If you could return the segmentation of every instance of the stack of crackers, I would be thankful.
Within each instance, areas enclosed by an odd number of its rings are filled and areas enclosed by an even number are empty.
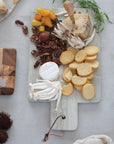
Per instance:
[[[92,80],[94,77],[94,70],[96,70],[99,66],[99,61],[95,59],[97,59],[97,55],[99,52],[99,48],[95,46],[87,46],[82,50],[78,50],[74,48],[70,47],[65,51],[61,54],[60,59],[60,60],[63,65],[67,65],[69,66],[65,68],[62,75],[64,81],[68,83],[68,84],[63,86],[63,95],[65,95],[67,96],[72,94],[74,89],[74,87],[79,91],[81,91],[83,98],[88,100],[92,99],[95,95],[95,90],[94,86],[92,82]]]

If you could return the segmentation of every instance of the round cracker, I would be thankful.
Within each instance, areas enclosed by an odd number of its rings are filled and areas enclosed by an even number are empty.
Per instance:
[[[95,56],[88,56],[86,57],[86,61],[92,61],[96,60],[97,56],[98,55],[93,55]]]
[[[74,54],[70,51],[66,51],[62,52],[62,53],[60,57],[60,62],[64,65],[66,65],[74,61]]]
[[[98,54],[99,50],[100,49],[96,46],[88,46],[83,49],[86,50],[88,56],[92,56]]]
[[[70,83],[68,84],[63,86],[62,89],[62,94],[66,96],[68,96],[72,94],[73,92],[73,87],[72,83]]]
[[[82,87],[82,95],[84,99],[88,100],[92,99],[95,95],[95,89],[93,85],[93,84],[88,83],[86,84]]]
[[[75,61],[79,63],[83,62],[86,58],[87,56],[87,54],[85,50],[80,50],[75,56]]]
[[[86,63],[82,63],[80,64],[79,64],[77,68],[77,72],[79,76],[84,76],[82,77],[90,75],[93,71],[93,70],[90,64]]]
[[[80,50],[72,47],[68,47],[67,50],[67,51],[71,51],[75,56],[76,54],[76,53]]]
[[[75,68],[74,71],[72,68],[71,73],[72,71],[72,75],[76,75],[77,72]]]
[[[96,61],[86,62],[87,63],[91,64],[91,65],[93,69],[97,69],[99,66],[99,61],[95,60]]]
[[[73,86],[79,91],[81,91],[83,86],[79,86],[75,85]]]
[[[90,80],[87,80],[87,83],[85,84],[92,84],[94,83]]]
[[[90,80],[94,78],[94,73],[89,74],[91,75],[86,76],[87,79]]]
[[[74,85],[81,86],[85,84],[86,84],[87,80],[87,78],[78,76],[76,75],[75,74],[72,78],[72,82]]]
[[[78,65],[78,63],[76,63],[75,61],[69,64],[69,68],[72,70],[76,70]]]
[[[67,68],[65,68],[63,72],[62,77],[64,81],[69,82],[71,81],[73,74],[72,76],[72,72],[69,68],[68,66]]]

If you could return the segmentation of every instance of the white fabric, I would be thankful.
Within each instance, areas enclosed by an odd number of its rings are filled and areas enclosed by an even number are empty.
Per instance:
[[[111,138],[105,135],[94,135],[90,136],[84,139],[78,140],[74,143],[72,144],[112,144],[112,142]]]

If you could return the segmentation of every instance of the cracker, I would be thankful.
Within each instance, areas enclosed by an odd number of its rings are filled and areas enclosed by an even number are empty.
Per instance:
[[[81,91],[83,86],[79,86],[75,85],[73,86],[79,91]]]
[[[69,64],[69,68],[72,70],[76,70],[78,65],[78,63],[74,61],[75,62],[73,62]]]
[[[86,84],[82,87],[82,95],[84,99],[88,100],[92,99],[95,95],[95,89],[93,85],[93,84],[88,83]]]
[[[85,84],[86,84],[87,80],[87,78],[78,76],[76,75],[75,74],[72,78],[72,82],[74,85],[81,86]]]
[[[87,80],[87,83],[85,84],[92,84],[94,83],[90,80]]]
[[[88,80],[90,80],[94,78],[94,73],[89,74],[91,75],[85,76]]]
[[[74,54],[70,51],[66,51],[62,52],[62,53],[60,57],[60,62],[64,65],[66,65],[74,61]]]
[[[87,54],[85,50],[81,50],[78,52],[77,53],[75,56],[75,61],[79,63],[83,62],[86,58],[87,56]]]
[[[95,60],[96,61],[86,62],[87,63],[91,64],[91,65],[93,69],[97,69],[99,66],[99,61]]]
[[[62,89],[62,94],[66,96],[68,96],[72,94],[73,92],[73,87],[72,83],[68,83],[68,84],[63,86]]]
[[[88,46],[83,49],[86,50],[88,56],[92,56],[98,54],[99,50],[100,49],[96,46]]]
[[[74,68],[74,71],[72,68],[71,73],[72,71],[72,75],[76,75],[77,73],[77,72]]]
[[[76,53],[80,50],[72,47],[68,47],[67,50],[70,51],[75,55],[76,55]]]
[[[93,71],[93,70],[90,64],[86,63],[82,63],[80,64],[79,64],[77,68],[77,72],[79,76],[84,76],[82,77],[90,75]]]
[[[62,76],[64,81],[69,82],[71,81],[73,74],[72,76],[72,72],[69,68],[68,66],[66,69],[64,69]]]
[[[93,55],[95,56],[88,56],[86,57],[86,61],[92,61],[96,60],[97,56],[98,55]]]

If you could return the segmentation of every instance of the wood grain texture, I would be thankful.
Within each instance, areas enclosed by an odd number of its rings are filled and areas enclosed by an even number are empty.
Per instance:
[[[0,51],[0,74],[1,82],[2,80],[5,84],[5,87],[1,85],[0,86],[0,95],[9,95],[13,94],[15,85],[15,79],[16,63],[16,56],[17,54],[15,49],[13,49],[1,48]]]

